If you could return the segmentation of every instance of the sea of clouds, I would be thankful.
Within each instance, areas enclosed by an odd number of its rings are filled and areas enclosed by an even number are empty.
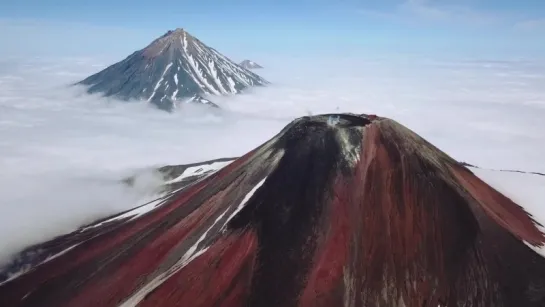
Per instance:
[[[334,112],[372,113],[395,119],[412,129],[457,159],[487,168],[545,172],[545,63],[537,60],[517,59],[494,61],[459,59],[434,59],[412,56],[384,56],[370,58],[275,58],[253,59],[267,68],[258,72],[271,81],[272,86],[251,90],[237,97],[213,98],[222,110],[185,105],[173,114],[159,111],[142,102],[125,103],[85,94],[83,88],[66,86],[113,63],[112,59],[86,58],[5,58],[0,61],[0,262],[23,247],[71,230],[104,216],[133,207],[151,199],[160,180],[152,174],[139,178],[136,186],[131,188],[119,183],[119,179],[143,169],[168,164],[179,164],[241,155],[267,140],[293,119],[303,115]]]

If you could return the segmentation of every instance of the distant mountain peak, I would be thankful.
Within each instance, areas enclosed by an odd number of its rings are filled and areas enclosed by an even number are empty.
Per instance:
[[[124,100],[144,100],[154,104],[163,110],[173,110],[177,101],[188,101],[212,106],[216,106],[210,101],[202,97],[206,95],[226,95],[237,94],[250,87],[267,85],[268,82],[256,74],[239,66],[213,48],[209,47],[182,28],[178,28],[167,32],[144,48],[135,52],[123,60],[79,82],[79,84],[88,86],[88,93],[101,93],[105,96],[111,96]]]
[[[167,31],[164,35],[158,38],[151,43],[143,49],[143,54],[148,57],[152,58],[161,54],[171,49],[180,50],[187,50],[188,46],[193,43],[194,37],[182,28],[176,28],[175,30],[171,30]]]
[[[177,28],[173,30],[169,30],[160,38],[170,37],[168,38],[177,37],[182,37],[187,35],[191,36],[185,29],[181,28]]]
[[[262,66],[250,60],[244,60],[238,65],[246,69],[256,69],[263,68]]]
[[[182,28],[176,28],[175,30],[171,30],[167,31],[167,34],[176,33],[188,33]]]

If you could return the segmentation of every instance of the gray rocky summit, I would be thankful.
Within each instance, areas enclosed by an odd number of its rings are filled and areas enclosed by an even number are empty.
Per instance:
[[[203,96],[208,95],[229,95],[239,93],[249,87],[267,85],[267,81],[256,74],[238,65],[214,49],[206,45],[183,29],[179,28],[168,32],[143,49],[135,52],[123,60],[77,83],[88,87],[88,93],[100,93],[108,97],[112,96],[124,100],[146,100],[164,110],[173,110],[181,102],[191,102],[216,106]]]

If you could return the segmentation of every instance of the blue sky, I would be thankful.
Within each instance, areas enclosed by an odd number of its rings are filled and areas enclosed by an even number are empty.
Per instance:
[[[69,0],[5,0],[0,3],[0,39],[10,42],[2,53],[13,53],[124,54],[143,47],[151,40],[171,28],[183,27],[206,43],[226,53],[238,54],[242,53],[255,54],[265,53],[301,55],[306,54],[356,54],[360,52],[381,53],[385,52],[430,53],[434,54],[447,53],[483,56],[539,56],[545,53],[545,0],[366,0],[197,0],[193,1],[173,0],[108,0],[81,1]]]

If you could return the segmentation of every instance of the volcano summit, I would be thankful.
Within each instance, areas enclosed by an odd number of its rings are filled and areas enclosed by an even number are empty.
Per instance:
[[[2,272],[7,279],[0,286],[0,306],[21,306],[231,306],[274,307],[283,306],[424,307],[451,306],[492,307],[545,306],[545,260],[530,247],[544,246],[545,237],[534,220],[518,205],[479,179],[468,169],[405,127],[390,119],[367,115],[337,114],[306,117],[295,120],[270,140],[243,156],[230,162],[210,161],[204,166],[195,165],[178,170],[185,183],[154,203],[105,219],[74,232],[28,249]],[[226,163],[217,171],[198,176],[219,163]]]
[[[206,45],[183,29],[177,29],[168,32],[143,49],[135,52],[122,61],[112,65],[101,71],[77,83],[88,87],[88,93],[101,93],[105,96],[111,96],[125,100],[146,100],[165,110],[171,110],[176,107],[176,101],[192,102],[213,105],[209,100],[205,99],[202,95],[220,95],[237,94],[249,87],[266,85],[267,81],[254,73],[241,67],[214,49]]]

